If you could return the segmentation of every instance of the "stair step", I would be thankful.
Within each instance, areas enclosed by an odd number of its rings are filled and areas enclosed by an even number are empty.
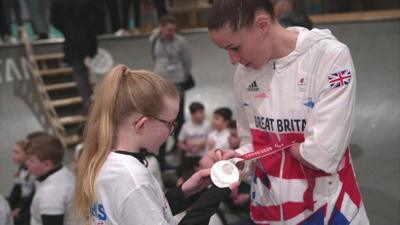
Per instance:
[[[86,118],[84,116],[78,115],[74,115],[76,116],[68,116],[60,118],[60,120],[61,124],[66,125],[75,124],[80,123],[86,121]]]
[[[63,83],[48,85],[46,85],[45,88],[46,91],[51,91],[62,90],[76,87],[76,82],[65,82],[67,83]]]
[[[60,59],[64,58],[64,54],[62,53],[55,53],[51,54],[46,54],[38,55],[34,55],[34,59],[38,61],[45,60],[51,60]]]
[[[49,105],[53,107],[57,107],[71,105],[78,104],[82,102],[82,98],[80,97],[71,97],[73,98],[68,98],[57,100],[51,101],[50,100]]]
[[[73,70],[71,67],[66,67],[62,68],[52,69],[47,69],[39,71],[39,73],[43,76],[52,76],[63,75],[67,75],[72,74]]]
[[[65,137],[65,142],[67,145],[71,145],[79,143],[81,141],[81,137],[79,135],[75,134],[73,135],[72,135]]]

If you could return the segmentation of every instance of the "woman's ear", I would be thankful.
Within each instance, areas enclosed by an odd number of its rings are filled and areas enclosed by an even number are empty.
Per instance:
[[[257,14],[255,18],[255,27],[259,29],[263,34],[267,34],[270,28],[272,21],[272,19],[270,15],[264,14]]]

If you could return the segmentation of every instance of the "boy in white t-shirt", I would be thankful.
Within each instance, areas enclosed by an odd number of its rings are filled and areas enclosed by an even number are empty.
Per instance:
[[[184,153],[181,159],[181,164],[177,171],[178,175],[185,170],[191,170],[198,165],[199,161],[206,151],[206,143],[207,137],[211,129],[210,123],[205,120],[204,105],[198,102],[194,102],[190,104],[189,108],[191,115],[191,120],[184,123],[178,137],[178,148],[182,150]]]
[[[31,207],[31,225],[66,225],[70,224],[70,214],[73,201],[75,181],[73,174],[65,167],[62,164],[64,154],[64,150],[62,145],[58,138],[50,135],[33,138],[28,145],[28,159],[26,163],[31,174],[37,176],[36,188]]]
[[[208,150],[217,149],[229,149],[229,142],[228,140],[230,135],[230,131],[228,128],[228,124],[232,117],[232,110],[226,107],[222,107],[215,110],[213,115],[213,119],[212,123],[214,130],[209,133],[207,140],[207,146]]]

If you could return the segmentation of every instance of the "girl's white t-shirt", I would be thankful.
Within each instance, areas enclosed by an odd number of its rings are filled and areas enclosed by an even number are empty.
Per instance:
[[[90,210],[91,223],[94,225],[100,224],[107,225],[132,224],[143,225],[171,225],[175,224],[168,202],[160,186],[156,180],[145,166],[133,156],[111,152],[108,156],[102,168],[99,173],[97,180],[97,186],[98,202],[92,204]]]

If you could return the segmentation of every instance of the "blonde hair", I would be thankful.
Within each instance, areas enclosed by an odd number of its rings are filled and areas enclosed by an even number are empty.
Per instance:
[[[19,141],[18,141],[14,144],[17,146],[21,149],[23,153],[27,155],[28,153],[27,149],[29,142],[28,140],[24,139]],[[24,167],[20,166],[19,167],[17,171],[14,175],[16,177],[18,177],[20,174],[23,168]],[[30,175],[29,171],[27,175],[25,178],[25,180],[28,180]]]
[[[100,86],[95,93],[95,100],[93,103],[85,129],[84,136],[84,149],[80,158],[75,197],[75,217],[81,221],[88,223],[91,204],[97,201],[96,180],[98,174],[115,142],[118,125],[128,116],[135,111],[149,117],[154,117],[161,113],[165,106],[164,99],[167,97],[179,98],[179,94],[176,87],[161,77],[151,72],[143,70],[131,70],[125,66],[120,65],[112,69],[104,79]]]

